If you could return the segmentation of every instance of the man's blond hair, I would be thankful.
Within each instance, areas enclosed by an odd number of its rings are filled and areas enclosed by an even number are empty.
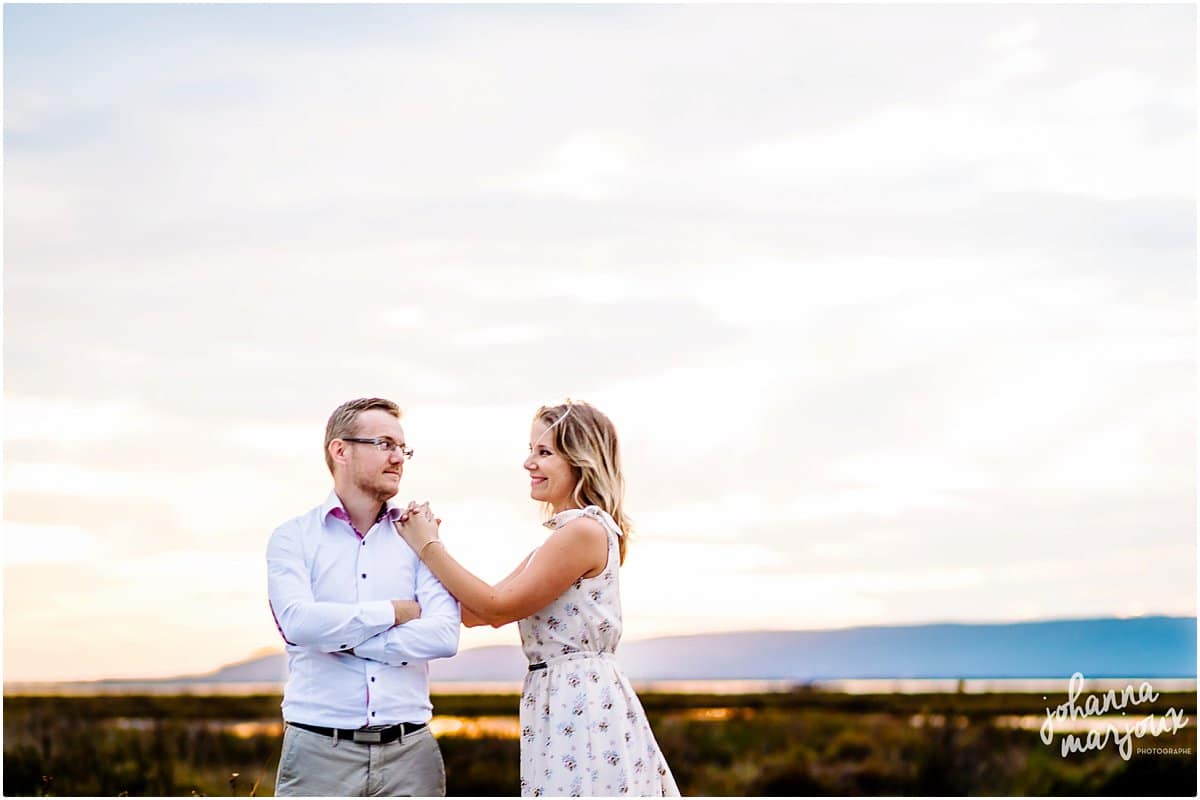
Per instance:
[[[334,410],[327,423],[324,444],[326,465],[333,474],[333,460],[328,448],[332,440],[357,435],[357,418],[362,412],[374,409],[381,409],[400,419],[402,415],[401,409],[392,401],[380,398],[361,398],[344,403]]]

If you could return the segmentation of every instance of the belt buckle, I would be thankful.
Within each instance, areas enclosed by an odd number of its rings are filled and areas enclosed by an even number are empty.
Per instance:
[[[382,730],[354,730],[352,737],[352,741],[356,743],[374,744],[378,744],[382,743]]]

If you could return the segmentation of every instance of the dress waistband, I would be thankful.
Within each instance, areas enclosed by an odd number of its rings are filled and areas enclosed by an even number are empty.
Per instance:
[[[578,651],[548,658],[544,661],[529,664],[529,672],[544,670],[550,665],[562,662],[571,661],[593,659],[598,659],[609,660],[613,659],[614,654],[609,652],[592,652]]]

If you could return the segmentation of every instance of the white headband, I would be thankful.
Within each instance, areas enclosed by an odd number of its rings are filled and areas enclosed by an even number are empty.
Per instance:
[[[566,411],[554,422],[543,431],[543,433],[538,439],[539,443],[545,436],[545,435],[558,425],[565,420],[570,413],[572,406],[568,400]]]

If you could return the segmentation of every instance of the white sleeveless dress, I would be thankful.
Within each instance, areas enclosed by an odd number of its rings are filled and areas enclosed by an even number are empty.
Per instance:
[[[620,559],[618,545],[619,528],[608,514],[596,506],[563,511],[544,524],[553,530],[584,514],[599,521],[608,534],[608,562],[604,571],[596,577],[579,579],[558,598],[537,613],[518,622],[523,648],[530,664],[546,664],[545,668],[527,672],[520,709],[521,735],[521,795],[526,796],[679,796],[679,791],[655,739],[638,698],[613,657],[622,631],[618,573]]]

